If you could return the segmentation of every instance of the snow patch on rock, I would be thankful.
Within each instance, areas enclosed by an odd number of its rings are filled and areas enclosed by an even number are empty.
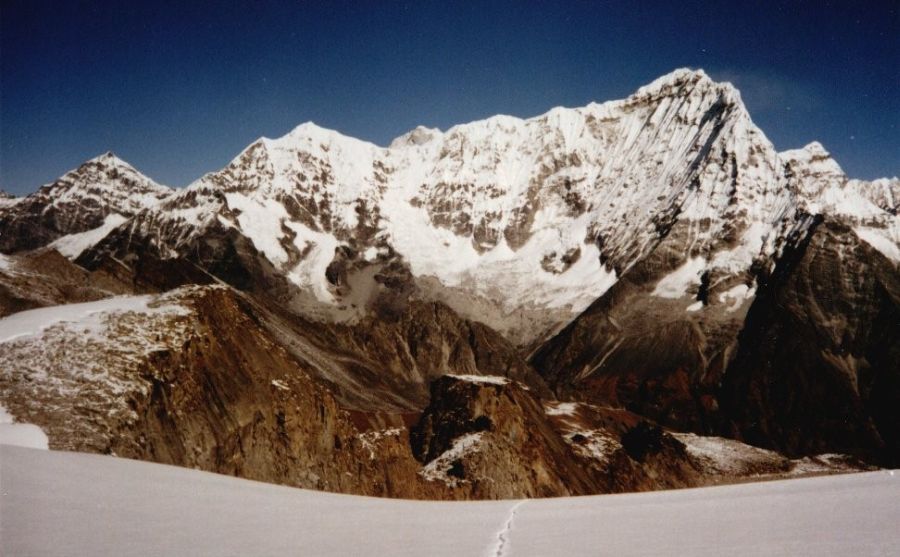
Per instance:
[[[485,375],[474,375],[466,374],[460,375],[448,374],[448,376],[459,380],[474,383],[504,385],[508,384],[510,380],[506,377]]]
[[[424,478],[431,481],[442,481],[451,486],[456,486],[461,480],[451,475],[450,472],[456,462],[466,455],[479,451],[483,442],[484,432],[475,432],[466,434],[455,439],[452,446],[437,457],[425,465],[419,473]]]
[[[573,416],[577,410],[578,404],[573,402],[549,402],[544,405],[545,413],[549,416]]]
[[[719,474],[740,475],[746,473],[748,466],[771,466],[784,460],[783,456],[775,452],[747,445],[734,440],[711,436],[701,436],[690,433],[678,433],[672,432],[673,436],[684,444],[689,454],[699,461],[708,471]]]
[[[48,246],[54,248],[69,259],[75,259],[84,251],[97,244],[113,230],[127,220],[127,217],[116,213],[112,213],[107,215],[102,225],[94,229],[79,233],[67,235],[57,239]]]
[[[112,314],[127,313],[160,314],[167,313],[182,314],[187,311],[178,305],[166,305],[152,307],[148,304],[157,297],[150,295],[142,296],[118,296],[98,301],[41,308],[19,312],[0,319],[0,344],[34,336],[40,336],[43,331],[60,324],[78,331],[82,336],[101,335],[105,330],[105,324]]]
[[[11,271],[15,264],[15,260],[11,257],[0,253],[0,271]]]
[[[402,430],[399,428],[389,428],[384,430],[377,430],[364,432],[357,435],[357,437],[364,448],[368,451],[370,460],[376,460],[376,453],[379,441],[389,437],[398,437],[402,434]]]
[[[751,299],[755,294],[755,288],[750,287],[745,284],[739,284],[726,291],[721,293],[718,298],[721,303],[730,303],[731,305],[725,309],[728,312],[733,312],[738,310],[746,300]]]
[[[31,424],[17,422],[2,404],[0,404],[0,445],[11,445],[45,450],[49,448],[49,441],[47,436],[39,426]]]
[[[896,263],[900,263],[900,222],[895,221],[894,226],[888,230],[883,229],[861,226],[854,227],[854,231],[859,238],[881,253],[886,257]]]
[[[677,299],[687,295],[689,290],[693,286],[698,286],[701,282],[701,275],[707,264],[706,259],[701,257],[697,257],[689,259],[677,269],[671,273],[663,277],[657,284],[652,293],[653,296],[664,298]]]

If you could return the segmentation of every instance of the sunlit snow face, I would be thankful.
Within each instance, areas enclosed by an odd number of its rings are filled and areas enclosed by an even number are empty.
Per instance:
[[[337,251],[351,245],[361,262],[374,263],[381,257],[398,257],[416,277],[436,279],[440,284],[491,303],[492,310],[506,315],[532,307],[577,314],[608,289],[677,225],[685,236],[681,265],[691,262],[689,278],[662,277],[653,293],[667,298],[687,291],[706,270],[739,275],[757,259],[772,259],[788,236],[799,231],[798,211],[833,213],[851,219],[862,239],[891,258],[899,259],[900,224],[885,215],[900,196],[900,181],[850,182],[820,144],[780,154],[753,124],[732,86],[714,83],[703,73],[680,69],[640,89],[627,99],[573,109],[559,108],[527,120],[502,115],[441,131],[418,127],[384,148],[306,123],[281,138],[256,140],[226,167],[177,192],[160,187],[111,154],[100,156],[75,173],[83,180],[103,182],[97,187],[126,192],[119,210],[114,207],[91,229],[58,239],[53,246],[74,259],[118,227],[128,227],[134,211],[147,209],[128,234],[162,235],[153,241],[165,258],[184,255],[209,228],[237,229],[289,281],[325,304],[341,303],[325,274]],[[66,188],[64,196],[94,195],[92,185]],[[125,179],[134,186],[129,190],[111,186]]]

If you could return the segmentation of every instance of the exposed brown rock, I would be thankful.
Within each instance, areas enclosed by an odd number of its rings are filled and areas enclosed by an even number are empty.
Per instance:
[[[740,337],[740,348],[724,376],[720,398],[726,423],[725,432],[761,446],[774,448],[795,456],[834,451],[852,454],[893,467],[900,461],[900,326],[900,271],[895,264],[859,240],[850,228],[828,219],[819,225],[806,243],[786,254],[757,296]]]
[[[0,268],[0,317],[24,310],[40,307],[97,300],[116,294],[131,293],[130,279],[125,279],[102,269],[90,272],[74,264],[53,249],[42,249],[8,258],[9,263],[6,269]]]

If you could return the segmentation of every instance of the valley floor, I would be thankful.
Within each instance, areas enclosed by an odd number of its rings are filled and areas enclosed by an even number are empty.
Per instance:
[[[25,555],[424,555],[485,556],[518,555],[886,555],[900,552],[900,473],[885,471],[650,493],[532,500],[459,503],[390,500],[324,493],[283,487],[186,469],[97,455],[39,450],[3,445],[0,449],[0,554],[10,557]]]

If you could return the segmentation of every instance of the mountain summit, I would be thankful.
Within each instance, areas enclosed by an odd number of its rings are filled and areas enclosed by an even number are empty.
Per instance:
[[[154,205],[171,193],[171,189],[156,183],[109,151],[87,161],[50,184],[44,185],[36,192],[9,206],[0,205],[0,251],[13,252],[32,249],[43,246],[66,235],[81,233],[100,227],[110,215],[120,223],[141,210]]]

